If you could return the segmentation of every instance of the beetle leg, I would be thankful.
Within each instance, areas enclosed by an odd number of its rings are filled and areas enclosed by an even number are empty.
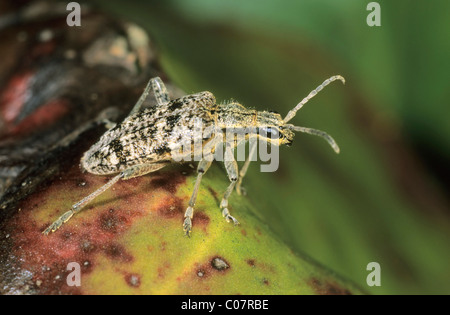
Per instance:
[[[255,152],[257,147],[256,142],[252,143],[250,141],[250,151],[248,156],[244,164],[239,173],[239,177],[237,182],[236,185],[236,191],[238,195],[241,195],[243,190],[241,186],[242,180],[246,173],[248,169],[249,165],[252,160],[252,156],[253,156]]]
[[[127,180],[136,177],[142,176],[152,172],[154,172],[168,165],[168,162],[158,162],[160,163],[142,164],[136,165],[125,170],[121,173],[123,177],[122,180]]]
[[[114,184],[124,175],[120,174],[113,178],[104,185],[83,199],[72,206],[70,210],[65,213],[61,216],[48,227],[43,233],[44,235],[48,235],[48,234],[57,230],[65,223],[75,214],[81,210],[84,206],[109,188]]]
[[[238,169],[237,162],[235,161],[231,147],[232,145],[226,144],[224,164],[229,178],[231,182],[226,191],[221,202],[220,207],[222,209],[222,214],[225,218],[227,222],[233,221],[234,225],[240,224],[234,217],[230,215],[228,208],[228,200],[237,182],[238,178]]]
[[[99,121],[100,123],[104,124],[105,128],[109,130],[110,129],[114,128],[117,124],[114,122],[108,119],[101,119],[103,120]]]
[[[161,106],[167,104],[170,100],[168,92],[163,82],[159,77],[156,77],[150,80],[153,92],[157,102],[158,106]]]
[[[111,124],[115,124],[110,119],[116,119],[118,115],[118,110],[113,107],[108,107],[101,112],[98,116],[93,119],[86,122],[76,129],[67,135],[51,147],[49,150],[50,151],[60,147],[65,147],[69,145],[74,141],[79,138],[81,134],[94,127],[100,124],[104,124],[108,120]]]
[[[140,110],[150,91],[153,90],[156,99],[158,107],[159,106],[166,104],[170,101],[168,92],[163,82],[158,76],[154,78],[150,79],[145,88],[139,99],[129,114],[130,116],[136,113]]]
[[[104,185],[95,191],[72,206],[70,210],[65,213],[50,225],[50,226],[42,233],[46,235],[59,229],[62,225],[68,221],[78,212],[83,208],[90,202],[98,196],[104,192],[121,179],[126,180],[135,177],[141,176],[146,174],[157,170],[167,165],[167,163],[156,163],[154,164],[149,164],[137,165],[129,168],[117,175],[109,181]]]
[[[202,177],[206,172],[209,168],[213,161],[209,161],[205,159],[202,159],[199,163],[197,169],[198,174],[195,183],[193,192],[189,201],[188,207],[184,215],[185,219],[183,224],[183,228],[186,235],[189,236],[191,232],[192,226],[193,210],[199,189],[200,184]]]

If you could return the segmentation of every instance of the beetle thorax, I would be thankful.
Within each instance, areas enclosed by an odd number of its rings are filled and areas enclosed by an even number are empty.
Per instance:
[[[229,102],[231,103],[222,104],[218,107],[217,120],[218,127],[223,130],[227,129],[238,128],[244,128],[251,127],[255,126],[257,111],[255,110],[248,109],[236,102]]]

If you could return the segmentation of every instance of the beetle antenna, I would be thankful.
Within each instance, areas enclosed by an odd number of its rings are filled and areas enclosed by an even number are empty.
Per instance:
[[[285,126],[292,130],[309,134],[319,136],[325,139],[337,154],[341,151],[335,140],[329,135],[325,132],[320,130],[309,128],[291,125],[292,124],[288,124]]]
[[[325,87],[332,82],[336,80],[342,81],[344,85],[345,84],[345,80],[342,76],[338,75],[336,75],[331,77],[326,80],[320,85],[317,88],[310,92],[310,94],[301,101],[294,109],[290,110],[284,120],[285,123],[289,121],[295,116],[297,111],[300,109],[312,98]]]

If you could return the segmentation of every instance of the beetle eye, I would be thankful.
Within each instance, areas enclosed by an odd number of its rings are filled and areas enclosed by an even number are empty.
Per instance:
[[[263,127],[259,129],[259,134],[267,138],[281,138],[282,136],[282,135],[276,128],[268,127]]]

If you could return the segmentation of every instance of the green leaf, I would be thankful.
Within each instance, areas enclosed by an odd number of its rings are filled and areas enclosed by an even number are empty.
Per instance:
[[[195,209],[192,237],[185,237],[182,228],[183,216],[192,190],[196,175],[192,168],[175,165],[149,175],[117,183],[54,233],[46,237],[40,232],[74,203],[105,183],[106,177],[80,173],[79,166],[75,165],[50,185],[31,195],[20,204],[20,211],[5,223],[7,236],[0,239],[1,252],[8,257],[0,263],[3,279],[3,293],[52,294],[360,294],[360,290],[353,285],[301,255],[295,253],[279,239],[257,215],[248,199],[234,194],[230,200],[232,213],[242,224],[236,227],[224,220],[219,209],[219,200],[228,183],[226,175],[222,169],[213,166],[205,176]],[[69,263],[78,263],[81,269],[80,287],[68,286],[67,279],[73,279],[73,269],[66,270]]]

